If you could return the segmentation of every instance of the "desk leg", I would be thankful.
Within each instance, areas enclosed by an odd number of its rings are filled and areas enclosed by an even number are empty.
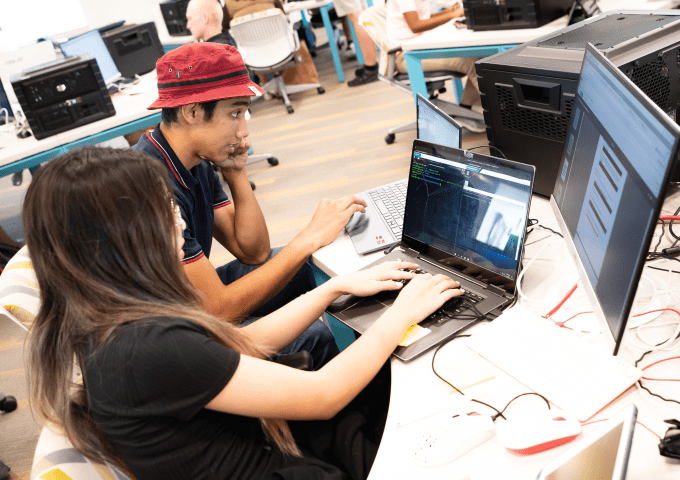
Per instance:
[[[332,27],[328,12],[333,6],[332,3],[319,8],[325,28],[327,33],[329,45],[336,70],[338,81],[341,83],[345,81],[344,73],[343,71],[341,62],[336,45]]]
[[[428,94],[422,66],[420,58],[410,52],[405,52],[404,56],[407,67],[409,79],[411,84],[411,88],[415,102],[417,103],[417,94],[420,93],[423,97],[428,98]]]
[[[311,31],[311,27],[306,17],[305,11],[300,11],[304,32],[306,37],[310,52],[316,49],[315,39]]]

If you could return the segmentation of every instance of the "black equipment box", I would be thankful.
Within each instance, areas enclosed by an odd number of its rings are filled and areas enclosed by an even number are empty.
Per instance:
[[[677,110],[680,105],[680,12],[673,10],[611,12],[592,17],[553,33],[475,62],[489,143],[501,150],[509,159],[537,166],[534,192],[548,197],[552,194],[557,175],[577,87],[586,43],[590,42],[595,46],[622,71],[657,105],[677,122]]]
[[[88,54],[69,57],[28,69],[21,73],[11,77],[11,83],[34,136],[39,140],[57,134],[115,115],[115,110],[106,86],[102,77],[95,58]]]
[[[121,26],[102,34],[102,38],[117,67],[123,77],[129,78],[146,73],[154,69],[157,60],[165,53],[158,35],[154,21],[140,25],[133,24]]]
[[[182,36],[191,35],[190,31],[187,28],[186,11],[188,4],[188,0],[176,0],[163,3],[160,3],[161,10],[168,32],[172,36]]]
[[[476,31],[509,29],[532,28],[541,26],[569,13],[575,0],[463,0],[463,5],[467,28]]]

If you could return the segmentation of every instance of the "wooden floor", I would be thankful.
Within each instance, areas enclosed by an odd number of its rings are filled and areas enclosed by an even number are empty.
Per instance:
[[[249,123],[250,137],[256,153],[272,153],[281,162],[274,168],[265,162],[249,165],[246,170],[256,185],[256,196],[262,208],[269,230],[272,246],[284,246],[310,221],[320,199],[341,197],[406,177],[412,142],[415,137],[415,130],[397,134],[395,144],[387,145],[384,140],[388,129],[415,119],[415,108],[412,96],[381,82],[351,88],[338,82],[328,48],[320,48],[315,60],[326,94],[320,95],[314,90],[291,96],[295,112],[289,115],[281,101],[276,99],[260,99],[253,103]],[[29,479],[31,462],[40,427],[32,417],[28,404],[21,341],[22,332],[8,325],[8,320],[0,316],[0,344],[0,390],[18,397],[19,409],[11,414],[0,414],[0,460],[11,466],[11,479]],[[30,183],[30,175],[25,171],[23,186],[13,187],[8,176],[0,180],[0,225],[18,240],[23,236],[20,219],[21,205],[26,186]],[[210,260],[217,266],[233,258],[224,248],[215,243]],[[487,143],[485,134],[471,134],[465,130],[462,144],[466,148]],[[344,61],[346,80],[354,78],[355,61]],[[451,86],[444,98],[451,98]]]

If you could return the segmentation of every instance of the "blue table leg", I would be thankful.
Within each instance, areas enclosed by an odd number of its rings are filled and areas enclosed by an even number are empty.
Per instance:
[[[319,8],[325,28],[327,33],[329,45],[335,66],[338,79],[341,83],[345,81],[344,73],[343,71],[341,62],[337,48],[328,11],[332,8],[334,4],[330,3]]]
[[[444,58],[483,57],[493,55],[516,46],[516,44],[509,45],[501,45],[479,46],[437,49],[419,50],[404,52],[405,59],[415,103],[418,92],[427,98],[427,89],[423,72],[421,61],[425,59],[434,58]],[[456,95],[459,100],[462,96],[462,84],[456,85]]]
[[[311,30],[311,26],[306,18],[306,15],[304,11],[300,11],[304,31],[310,51],[314,50],[316,49],[315,40]]]

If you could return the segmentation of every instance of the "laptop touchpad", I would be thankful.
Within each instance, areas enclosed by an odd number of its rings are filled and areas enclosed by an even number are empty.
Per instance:
[[[352,320],[347,320],[347,323],[351,325],[353,329],[363,334],[377,319],[385,310],[386,308],[383,304],[371,298],[367,298],[355,305],[342,312],[342,316],[346,316]]]

